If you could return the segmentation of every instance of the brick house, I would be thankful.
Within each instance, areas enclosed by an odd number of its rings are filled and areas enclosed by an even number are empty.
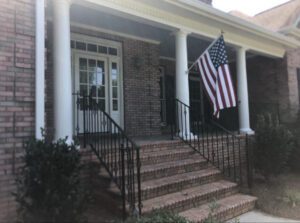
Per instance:
[[[77,106],[73,93],[93,94],[93,99],[129,137],[161,136],[168,131],[168,116],[171,111],[167,107],[166,100],[175,98],[192,107],[197,107],[195,114],[207,120],[211,115],[210,106],[203,92],[199,76],[196,70],[186,73],[188,67],[210,44],[219,34],[222,29],[225,33],[229,60],[239,100],[239,107],[224,111],[219,122],[228,129],[242,133],[251,133],[250,118],[266,107],[278,106],[279,113],[283,116],[295,117],[299,104],[298,100],[295,57],[299,45],[296,26],[278,33],[276,28],[269,30],[213,8],[210,1],[184,0],[144,0],[140,1],[134,0],[0,0],[1,5],[0,64],[0,141],[0,220],[14,215],[16,206],[10,193],[15,189],[14,178],[22,153],[24,141],[31,137],[41,138],[40,128],[46,129],[46,136],[49,140],[67,137],[70,142],[74,136],[83,132],[83,113]],[[235,213],[226,212],[227,218],[246,211],[254,205],[250,197],[239,197],[235,199],[245,200]],[[223,194],[230,188],[235,191],[234,185],[222,181],[219,185],[225,185]],[[187,217],[189,213],[186,208],[177,210]],[[276,81],[268,82],[270,76],[276,76]],[[160,144],[144,146],[148,148],[156,148]],[[173,148],[173,142],[163,146]],[[189,163],[194,168],[198,161]],[[186,130],[190,134],[189,121]],[[171,156],[180,158],[182,154]],[[233,198],[231,205],[236,204]]]

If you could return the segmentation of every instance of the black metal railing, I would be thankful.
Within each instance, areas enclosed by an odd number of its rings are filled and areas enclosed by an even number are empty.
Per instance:
[[[120,190],[122,198],[123,217],[126,218],[127,213],[134,215],[141,215],[142,204],[141,201],[141,183],[140,172],[141,168],[140,155],[140,148],[136,145],[134,141],[129,138],[124,131],[105,111],[105,106],[90,96],[81,95],[77,93],[74,94],[77,107],[76,115],[77,125],[77,132],[79,136],[83,136],[84,147],[89,145],[109,174],[112,179]]]
[[[173,119],[171,126],[171,135],[172,139],[178,137],[200,154],[209,162],[221,170],[224,175],[240,184],[248,183],[251,187],[252,179],[252,155],[250,141],[251,137],[242,135],[229,131],[213,120],[205,120],[201,117],[192,119],[191,115],[193,108],[179,100],[175,99],[174,101],[167,104],[173,108],[168,109],[174,111],[175,115],[172,115]]]

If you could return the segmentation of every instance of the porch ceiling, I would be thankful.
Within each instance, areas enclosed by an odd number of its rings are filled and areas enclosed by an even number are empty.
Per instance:
[[[290,47],[294,48],[300,46],[299,42],[280,34],[268,31],[263,28],[242,20],[200,3],[196,0],[121,0],[74,0],[75,3],[94,8],[101,11],[144,24],[150,25],[159,29],[171,31],[179,29],[183,29],[187,30],[197,37],[216,38],[219,34],[221,29],[225,31],[225,37],[228,43],[234,46],[242,47],[255,52],[278,57],[282,57],[285,53],[285,49]],[[154,35],[152,38],[155,39]]]
[[[175,38],[172,33],[177,30],[170,27],[158,27],[133,20],[116,15],[110,12],[103,11],[96,8],[86,7],[81,5],[73,4],[71,8],[71,14],[70,12],[72,26],[90,29],[96,29],[100,31],[112,33],[118,35],[123,35],[130,38],[138,39],[156,44],[160,44],[160,57],[175,58]],[[188,40],[188,51],[189,61],[194,61],[211,43],[212,39],[203,36],[189,35]],[[235,61],[235,52],[234,47],[230,44],[228,44],[227,49],[230,61]],[[47,15],[51,15],[51,6]]]

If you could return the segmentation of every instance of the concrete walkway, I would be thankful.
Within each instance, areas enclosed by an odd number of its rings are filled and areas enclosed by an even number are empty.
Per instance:
[[[228,221],[228,223],[233,223],[237,222],[244,223],[300,223],[300,221],[282,218],[277,217],[270,215],[264,213],[256,210],[249,212],[242,215],[232,220]]]

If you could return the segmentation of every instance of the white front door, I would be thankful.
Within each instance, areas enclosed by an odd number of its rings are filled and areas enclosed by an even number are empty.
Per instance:
[[[79,53],[75,53],[74,60],[75,64],[75,92],[79,92],[81,96],[82,95],[87,95],[91,96],[92,100],[98,104],[100,110],[105,112],[110,115],[115,122],[119,125],[121,125],[121,115],[120,102],[121,98],[120,91],[120,70],[119,63],[118,59],[103,56],[99,55],[94,55],[87,53]],[[75,117],[77,117],[75,121],[76,125],[79,129],[79,133],[83,133],[83,111],[81,106],[79,106],[79,111],[75,104]],[[106,131],[105,122],[102,123],[100,118],[99,123],[99,131]]]

